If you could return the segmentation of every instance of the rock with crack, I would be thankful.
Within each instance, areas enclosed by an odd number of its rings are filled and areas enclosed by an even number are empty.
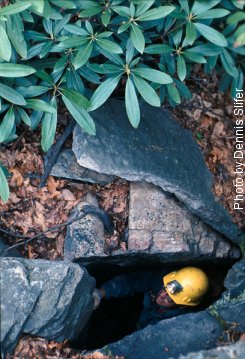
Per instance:
[[[223,326],[226,331],[226,335],[231,336],[236,332],[245,332],[245,259],[243,259],[238,262],[230,269],[224,282],[224,285],[226,289],[221,298],[212,305],[209,309],[212,314],[221,322]]]
[[[67,231],[65,239],[64,248],[64,258],[67,260],[75,260],[81,258],[92,258],[98,256],[103,258],[107,256],[104,252],[104,226],[102,221],[98,217],[93,214],[87,214],[85,217],[67,226]],[[82,210],[85,204],[94,205],[92,206],[98,207],[98,203],[95,197],[88,193],[83,201],[79,203],[79,204],[72,213],[69,220],[71,220],[82,213]]]
[[[203,259],[212,258],[232,258],[236,259],[240,257],[240,251],[237,246],[231,243],[225,238],[206,224],[198,217],[194,215],[179,201],[173,196],[152,184],[145,182],[140,182],[136,183],[132,182],[130,185],[129,226],[128,241],[128,250],[143,253],[153,254],[160,253],[162,257],[175,259],[187,257]]]
[[[81,329],[83,328],[93,309],[93,304],[92,293],[95,286],[95,282],[94,278],[90,277],[86,269],[80,267],[79,265],[65,262],[52,262],[44,260],[29,260],[17,258],[3,258],[1,262],[1,347],[2,357],[12,352],[21,334],[30,334],[46,338],[49,340],[64,341],[66,339],[74,339]]]
[[[136,183],[132,182],[130,186],[129,224],[126,250],[116,249],[109,255],[105,251],[105,239],[103,222],[93,214],[88,215],[80,220],[74,222],[67,227],[64,249],[65,259],[78,261],[83,265],[92,263],[103,264],[125,266],[141,265],[156,262],[166,264],[189,262],[212,259],[216,261],[232,260],[240,258],[241,253],[238,247],[206,224],[198,217],[194,215],[181,203],[173,196],[152,184],[145,182]],[[69,220],[82,213],[84,204],[91,204],[98,207],[97,200],[89,194],[76,208]]]
[[[113,176],[105,175],[88,169],[80,166],[77,162],[75,155],[71,149],[64,149],[59,155],[57,161],[53,167],[51,173],[52,176],[71,179],[80,181],[85,182],[103,184],[107,184],[113,181],[116,178]]]
[[[109,100],[100,109],[93,112],[93,117],[96,124],[96,136],[89,135],[78,126],[75,127],[73,138],[73,150],[80,165],[100,173],[119,176],[131,181],[147,181],[159,186],[164,190],[174,194],[180,201],[184,202],[189,209],[212,227],[229,238],[239,242],[241,233],[231,219],[227,211],[216,201],[212,192],[212,176],[205,164],[203,156],[191,133],[180,126],[173,118],[170,113],[160,108],[154,108],[146,104],[141,105],[141,122],[137,131],[131,126],[126,115],[124,102],[117,100]]]

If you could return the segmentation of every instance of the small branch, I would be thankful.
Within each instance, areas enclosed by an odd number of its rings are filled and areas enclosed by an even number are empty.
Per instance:
[[[62,147],[66,140],[72,132],[75,126],[76,122],[72,119],[70,119],[70,120],[64,131],[57,141],[50,149],[45,156],[45,169],[40,181],[39,188],[44,187],[48,177],[56,161],[60,151]]]
[[[198,78],[194,76],[190,76],[190,80],[193,80],[199,83],[202,82],[207,82],[207,79]]]
[[[163,37],[165,37],[165,35],[167,35],[172,32],[179,28],[179,27],[183,27],[183,24],[184,26],[187,22],[187,20],[185,20],[183,21],[171,29],[163,33]],[[172,27],[176,22],[176,18],[174,22],[171,26]]]
[[[22,236],[19,237],[24,238],[28,238],[26,241],[23,241],[15,244],[7,248],[3,253],[4,254],[14,248],[18,247],[22,245],[25,245],[36,239],[49,232],[51,232],[66,226],[72,224],[72,223],[81,219],[87,215],[87,213],[82,213],[82,214],[76,217],[65,222],[54,226],[30,238]]]
[[[11,231],[6,230],[0,227],[0,232],[1,232],[9,236],[21,238],[27,238],[26,236],[18,234],[19,233],[15,233]]]
[[[18,140],[14,141],[11,147],[12,152],[13,151],[16,150],[22,139],[25,135],[26,133],[26,129],[24,129],[24,130],[21,134],[17,139]]]
[[[204,107],[200,107],[190,104],[185,104],[177,106],[180,107],[190,109],[194,109],[201,110],[203,112],[209,112],[218,117],[219,118],[223,117],[221,116],[223,115],[219,114],[212,110],[208,108]],[[170,105],[166,107],[171,107]]]
[[[16,204],[12,207],[7,210],[9,211],[1,211],[0,213],[0,217],[3,216],[3,217],[7,217],[9,215],[17,209],[22,208],[20,209],[24,210],[24,206],[30,203],[30,199],[24,199],[22,200],[18,203]],[[0,223],[2,223],[4,222],[0,220]]]

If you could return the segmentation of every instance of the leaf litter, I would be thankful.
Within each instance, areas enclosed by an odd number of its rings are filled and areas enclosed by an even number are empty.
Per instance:
[[[9,179],[10,193],[10,200],[6,203],[0,202],[0,227],[16,235],[14,236],[9,236],[8,241],[10,245],[24,239],[20,236],[24,235],[29,238],[58,224],[66,222],[72,209],[78,205],[87,193],[91,193],[97,197],[100,206],[112,217],[116,231],[116,235],[106,238],[105,247],[107,252],[120,246],[120,237],[126,225],[128,214],[128,199],[129,185],[126,181],[119,179],[105,186],[94,184],[73,182],[69,180],[59,179],[49,176],[46,185],[42,188],[38,188],[39,180],[28,177],[28,175],[33,173],[41,175],[43,168],[43,161],[39,143],[39,137],[37,132],[29,132],[27,137],[23,137],[16,148],[12,151],[11,145],[6,146],[5,150],[0,153],[0,161],[7,167],[12,175]],[[42,237],[21,248],[23,255],[28,258],[41,258],[53,260],[63,256],[63,246],[65,235],[65,227],[64,229],[47,233]]]

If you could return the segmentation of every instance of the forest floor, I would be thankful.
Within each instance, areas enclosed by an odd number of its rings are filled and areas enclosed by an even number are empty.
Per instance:
[[[0,154],[0,160],[12,174],[9,180],[11,194],[9,201],[4,204],[0,199],[0,233],[10,246],[19,243],[19,249],[26,258],[55,260],[63,257],[63,246],[66,231],[65,227],[55,231],[42,234],[46,230],[58,224],[66,222],[70,212],[81,200],[89,192],[95,195],[99,201],[99,205],[110,215],[116,228],[116,235],[106,238],[105,248],[109,250],[115,248],[126,249],[125,243],[119,239],[127,223],[128,209],[129,185],[127,181],[119,179],[105,186],[49,177],[46,184],[43,188],[38,188],[39,180],[27,177],[31,173],[43,174],[43,155],[40,145],[40,128],[32,132],[25,126],[19,129],[20,137],[14,142],[2,147]],[[197,69],[195,76],[199,77],[188,81],[189,87],[193,94],[193,99],[171,110],[183,127],[191,130],[204,155],[208,167],[214,176],[214,182],[213,191],[216,197],[230,213],[233,221],[241,227],[244,223],[244,216],[241,210],[233,210],[233,199],[235,195],[234,178],[235,161],[233,157],[235,141],[235,119],[233,113],[233,101],[228,94],[218,93],[218,80],[215,74],[206,77]],[[90,359],[89,356],[82,356],[70,348],[68,342],[62,343],[49,342],[40,338],[23,337],[10,359],[23,358],[59,358]],[[68,112],[59,116],[60,122],[57,133],[57,139],[68,121]],[[111,359],[111,356],[103,356],[98,352],[92,359]],[[42,235],[26,244],[22,243],[38,234]],[[72,138],[66,142],[66,147],[71,147]]]

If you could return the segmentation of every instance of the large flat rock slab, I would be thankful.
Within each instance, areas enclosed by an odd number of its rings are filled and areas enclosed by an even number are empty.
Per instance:
[[[86,269],[82,268],[77,264],[62,262],[52,262],[44,260],[31,260],[12,258],[5,258],[1,260],[1,353],[3,358],[8,353],[10,354],[16,345],[21,334],[29,334],[47,338],[49,340],[63,341],[66,339],[74,339],[79,333],[86,323],[93,309],[93,302],[92,293],[95,286],[95,282],[94,278],[90,277]]]
[[[80,165],[97,172],[121,177],[131,181],[147,181],[159,186],[164,190],[174,194],[181,201],[185,203],[188,208],[211,226],[229,238],[238,241],[239,229],[232,221],[228,213],[215,199],[212,192],[212,176],[205,164],[203,156],[191,133],[180,126],[173,118],[170,113],[162,109],[154,108],[146,104],[141,105],[141,122],[137,131],[131,126],[126,115],[124,101],[110,100],[99,109],[92,113],[96,124],[96,136],[88,135],[77,125],[74,131],[73,142],[73,150]]]
[[[235,259],[240,257],[240,251],[237,246],[230,242],[223,236],[211,228],[198,217],[190,212],[187,207],[173,196],[152,184],[145,182],[132,182],[130,187],[129,222],[128,245],[128,251],[132,250],[151,254],[160,253],[166,257],[171,257],[175,259],[186,256],[194,258],[205,257],[206,259],[210,258],[233,258]]]
[[[71,149],[64,149],[59,155],[55,164],[52,169],[51,174],[56,177],[66,178],[83,182],[96,183],[105,185],[113,181],[116,178],[113,176],[105,175],[88,169],[80,166],[77,162],[75,155]]]

